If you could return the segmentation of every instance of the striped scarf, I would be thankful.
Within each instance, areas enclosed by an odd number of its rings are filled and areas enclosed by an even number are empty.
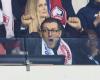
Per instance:
[[[60,41],[60,44],[57,51],[57,55],[64,55],[65,57],[65,64],[72,64],[72,54],[70,49],[67,43],[66,44],[62,38]],[[42,38],[42,55],[54,55],[54,51],[50,48],[48,48],[48,47],[44,40]]]

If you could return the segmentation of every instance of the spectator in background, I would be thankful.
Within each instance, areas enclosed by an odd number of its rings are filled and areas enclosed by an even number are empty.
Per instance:
[[[25,12],[23,16],[22,17],[22,22],[23,24],[28,26],[29,28],[29,33],[36,32],[38,32],[39,28],[39,26],[40,26],[42,21],[47,17],[49,16],[48,13],[47,4],[46,0],[27,0],[27,2]]]
[[[74,7],[72,3],[73,2],[75,1],[73,0],[62,0],[62,4],[65,10],[66,10],[67,16],[67,23],[65,28],[63,32],[64,32],[63,35],[64,33],[64,37],[69,37],[74,38],[79,37],[77,38],[82,37],[83,37],[87,35],[87,33],[83,31],[83,28],[82,28],[80,19],[76,16],[76,13],[73,7]]]
[[[100,42],[98,38],[96,33],[94,31],[90,30],[88,32],[89,39],[88,37],[87,46],[89,48],[89,52],[90,52],[88,55],[88,56],[90,60],[94,60],[95,64],[100,64],[100,49],[99,44],[100,46],[99,42]]]
[[[5,38],[10,38],[14,37],[14,33],[13,26],[14,28],[13,23],[13,18],[12,11],[11,0],[5,1],[7,0],[0,0],[0,55],[6,55],[6,49],[4,45],[5,43]]]
[[[74,38],[78,38],[87,37],[87,33],[81,24],[81,22],[79,18],[77,17],[69,17],[67,21],[66,27],[65,28],[63,32],[65,32],[62,34],[66,35],[63,37],[67,38],[65,37]]]
[[[7,55],[10,54],[14,53],[15,55],[15,51],[18,55],[18,46],[16,46],[20,43],[19,42],[18,40],[14,38],[15,39],[7,39],[9,38],[16,37],[16,34],[18,38],[19,37],[24,33],[20,33],[21,18],[21,16],[23,13],[26,1],[27,0],[7,0],[9,1],[4,0],[0,0],[0,38],[1,36],[0,41],[0,54],[4,54],[2,53],[6,54],[7,52]],[[15,47],[16,49],[17,47],[17,53],[16,51]],[[14,31],[15,28],[15,33]]]
[[[81,21],[82,26],[84,29],[93,30],[97,33],[98,37],[100,37],[100,0],[91,0],[86,7],[82,8],[78,13],[79,14],[77,14]]]
[[[65,32],[67,33],[68,32],[71,37],[83,37],[83,34],[86,33],[85,35],[89,38],[88,43],[87,42],[87,40],[82,39],[84,38],[80,39],[82,38],[78,39],[75,39],[73,38],[72,42],[73,41],[70,46],[71,46],[71,48],[73,55],[73,64],[99,64],[99,60],[100,62],[99,58],[95,58],[98,57],[100,57],[99,54],[99,48],[98,50],[97,45],[98,45],[100,44],[96,41],[98,40],[91,40],[90,35],[90,34],[92,35],[89,30],[87,30],[89,26],[90,25],[83,25],[86,24],[93,24],[93,23],[90,23],[92,19],[91,19],[92,17],[90,15],[90,14],[93,15],[93,13],[97,12],[97,16],[95,21],[94,19],[94,24],[95,22],[98,24],[100,23],[99,20],[100,22],[99,13],[100,9],[99,7],[99,3],[97,6],[97,4],[100,0],[91,0],[89,4],[87,6],[89,7],[85,10],[85,8],[82,9],[83,11],[80,10],[78,14],[79,15],[79,19],[78,17],[69,17],[68,20],[68,25],[66,27],[67,32],[66,30]],[[98,32],[97,34],[95,33],[92,34],[95,35],[95,36],[100,33],[99,31]],[[94,1],[96,2],[95,7],[93,5]],[[91,2],[92,4],[89,6],[88,6]],[[77,47],[75,46],[76,44],[77,46]],[[89,9],[90,7],[90,11]],[[73,16],[72,14],[71,16]],[[90,16],[91,18],[89,18]],[[100,29],[96,29],[98,30]],[[77,32],[78,30],[78,34]],[[74,36],[72,35],[76,35]],[[84,43],[85,41],[86,43]],[[81,17],[83,18],[80,18]],[[93,56],[94,55],[96,56]],[[91,58],[93,59],[90,59]]]
[[[88,32],[88,37],[86,38],[80,38],[75,42],[74,43],[75,38],[71,44],[72,44],[74,45],[70,45],[71,50],[73,54],[73,63],[71,64],[80,65],[94,65],[98,64],[96,65],[100,64],[100,54],[99,41],[95,32],[91,30],[88,30],[87,34]]]

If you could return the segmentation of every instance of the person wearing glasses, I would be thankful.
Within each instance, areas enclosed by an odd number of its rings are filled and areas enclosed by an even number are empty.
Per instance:
[[[72,64],[72,54],[70,49],[68,45],[61,37],[62,33],[62,29],[63,27],[59,20],[57,19],[56,19],[49,17],[50,18],[46,18],[42,23],[40,27],[41,31],[40,29],[40,33],[42,38],[42,55],[64,55],[65,57],[65,64]]]

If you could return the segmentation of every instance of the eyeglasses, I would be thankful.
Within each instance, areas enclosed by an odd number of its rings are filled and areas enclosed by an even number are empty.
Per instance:
[[[49,33],[47,32],[55,33],[60,31],[60,29],[56,30],[54,30],[42,29],[41,32]]]

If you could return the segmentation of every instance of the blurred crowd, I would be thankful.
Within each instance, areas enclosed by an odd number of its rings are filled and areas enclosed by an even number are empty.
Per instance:
[[[25,51],[29,51],[29,55],[33,55],[37,56],[42,55],[64,55],[65,57],[65,64],[76,64],[74,65],[81,64],[85,64],[89,65],[100,64],[100,39],[99,41],[100,33],[100,0],[0,0],[0,55],[23,55]]]

